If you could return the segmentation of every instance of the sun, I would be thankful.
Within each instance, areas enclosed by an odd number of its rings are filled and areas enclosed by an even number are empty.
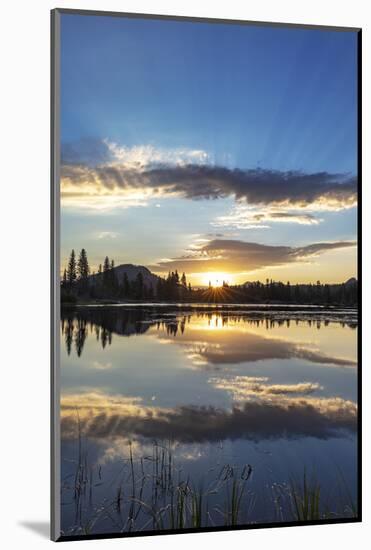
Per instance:
[[[203,274],[203,281],[202,279],[203,284],[207,286],[211,286],[215,288],[218,288],[223,286],[223,284],[231,284],[231,278],[230,274],[219,272],[208,272]]]

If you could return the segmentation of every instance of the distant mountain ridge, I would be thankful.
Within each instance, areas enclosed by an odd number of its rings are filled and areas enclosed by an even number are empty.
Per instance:
[[[119,284],[123,284],[125,273],[130,283],[136,280],[139,273],[143,274],[142,275],[144,284],[147,288],[151,287],[155,290],[159,277],[151,272],[149,269],[144,266],[140,265],[128,264],[121,264],[113,268],[113,272],[115,273],[116,279]],[[92,283],[100,281],[103,276],[103,273],[95,273],[94,275],[90,275],[89,282]]]

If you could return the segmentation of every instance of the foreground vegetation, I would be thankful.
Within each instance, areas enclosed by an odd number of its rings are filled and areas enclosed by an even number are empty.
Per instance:
[[[213,466],[201,480],[195,480],[184,474],[181,466],[176,463],[171,443],[154,442],[151,451],[142,457],[135,456],[132,443],[128,442],[128,453],[120,459],[121,468],[119,474],[107,479],[103,466],[92,464],[89,460],[87,448],[80,434],[78,440],[78,451],[73,473],[68,474],[62,484],[62,504],[69,508],[68,521],[62,513],[63,535],[89,534],[103,532],[130,532],[246,525],[257,523],[255,507],[259,495],[252,487],[253,468],[249,463],[239,468],[229,464]],[[269,489],[269,496],[264,508],[269,510],[268,516],[258,521],[265,522],[300,522],[357,517],[357,509],[343,480],[339,478],[338,510],[331,509],[329,502],[322,493],[321,487],[315,476],[308,476],[305,470],[302,478],[284,483],[273,483]]]

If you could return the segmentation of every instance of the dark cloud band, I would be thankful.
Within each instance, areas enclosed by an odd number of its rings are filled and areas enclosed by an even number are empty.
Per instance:
[[[356,246],[356,241],[343,241],[316,243],[300,247],[275,246],[237,240],[214,239],[201,247],[190,255],[176,258],[150,266],[153,271],[164,272],[175,269],[191,272],[215,271],[230,272],[252,271],[263,268],[289,264],[295,262],[306,261],[319,254],[332,250],[348,248]]]
[[[118,192],[147,190],[164,195],[175,194],[191,200],[224,198],[232,196],[239,200],[245,200],[248,204],[257,205],[285,204],[291,206],[307,206],[320,202],[325,209],[328,204],[341,209],[354,205],[357,199],[357,181],[355,177],[324,172],[310,174],[299,171],[281,171],[258,168],[246,170],[234,169],[206,164],[166,163],[128,163],[114,157],[106,143],[92,140],[81,143],[77,149],[67,143],[62,147],[62,181],[71,186],[91,186],[93,191]]]
[[[314,400],[299,398],[288,402],[251,401],[230,410],[219,409],[214,407],[196,407],[188,406],[154,412],[149,411],[145,414],[113,414],[81,415],[80,421],[84,436],[101,439],[112,437],[127,437],[132,435],[156,439],[172,439],[185,443],[223,440],[228,439],[234,440],[240,438],[253,440],[279,438],[315,437],[322,439],[341,436],[346,432],[354,433],[357,428],[357,409],[354,403],[340,399]],[[76,434],[76,418],[74,414],[65,414],[62,407],[62,438],[74,438]]]

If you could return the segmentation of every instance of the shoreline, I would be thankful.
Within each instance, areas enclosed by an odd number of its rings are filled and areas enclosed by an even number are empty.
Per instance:
[[[245,309],[249,311],[257,310],[260,311],[301,311],[336,312],[342,311],[347,312],[358,312],[358,306],[308,304],[266,303],[219,303],[187,302],[170,302],[138,301],[112,302],[108,301],[106,302],[79,302],[75,303],[61,302],[61,308],[68,309],[87,307],[91,308],[95,307],[99,308],[103,307],[108,308],[159,308],[164,309],[169,308],[197,310],[214,309],[228,310],[239,309]]]
[[[353,307],[287,304],[214,304],[180,303],[124,302],[126,303],[100,304],[94,303],[62,305],[61,310],[64,316],[73,313],[93,311],[130,312],[141,312],[150,316],[154,314],[167,316],[172,313],[176,315],[208,314],[231,315],[236,315],[248,317],[252,320],[268,320],[285,321],[292,320],[314,322],[331,322],[344,323],[354,328],[358,326],[358,309]]]

